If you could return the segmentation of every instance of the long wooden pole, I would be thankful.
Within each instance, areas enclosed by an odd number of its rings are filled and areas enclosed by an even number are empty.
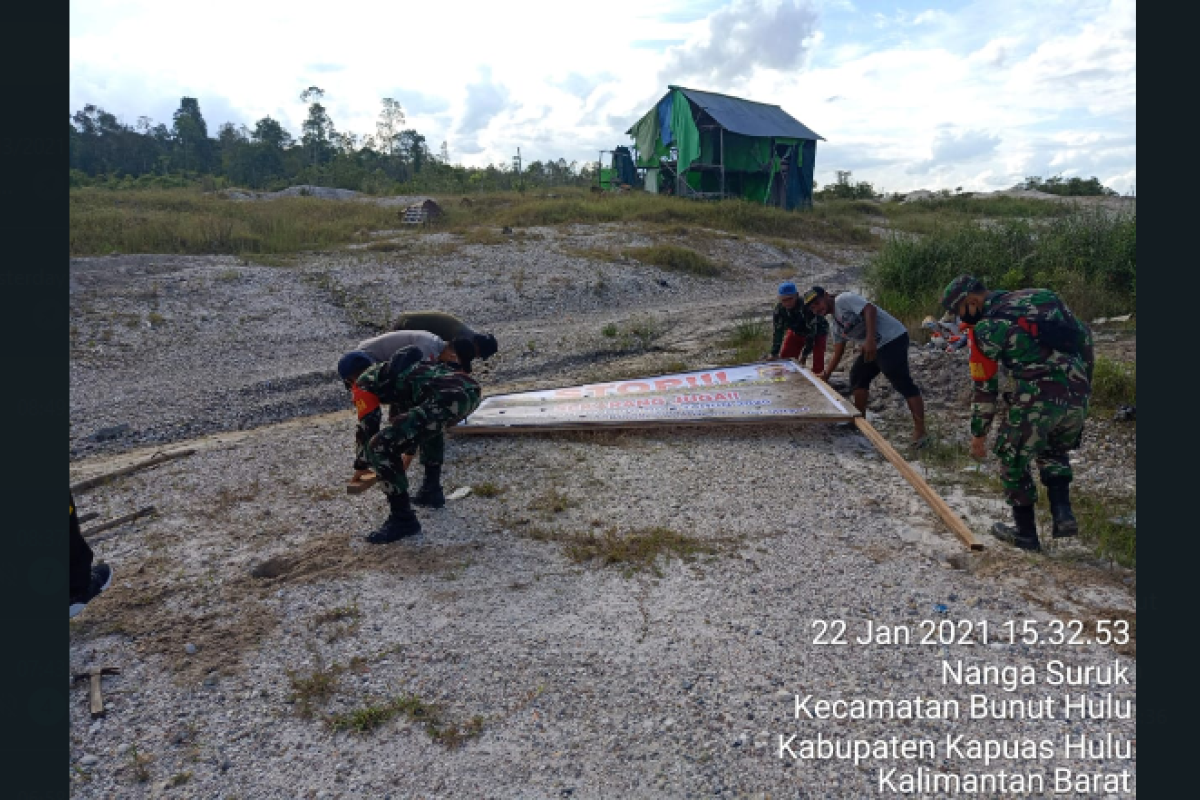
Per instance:
[[[872,443],[876,448],[901,474],[914,488],[949,528],[972,550],[980,550],[984,549],[964,523],[929,485],[864,417],[854,417],[854,424]]]
[[[81,492],[95,487],[112,479],[179,458],[195,454],[195,448],[168,453],[160,454],[146,460],[117,470],[90,478],[71,485],[69,489],[73,492]]]
[[[108,536],[102,536],[96,537],[95,535],[102,531],[133,521],[139,518],[156,512],[155,506],[149,506],[134,512],[95,526],[89,529],[81,531],[82,535],[91,542],[102,540]]]

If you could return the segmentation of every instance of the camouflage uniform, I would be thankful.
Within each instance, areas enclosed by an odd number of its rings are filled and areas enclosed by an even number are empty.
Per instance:
[[[791,331],[798,336],[803,338],[808,336],[810,314],[806,314],[799,299],[790,310],[781,303],[776,304],[773,314],[773,336],[771,350],[772,357],[779,355],[786,332]]]
[[[356,432],[356,469],[370,468],[378,475],[384,492],[389,495],[406,493],[408,489],[407,477],[401,461],[401,454],[415,454],[420,447],[441,464],[444,428],[465,418],[479,406],[482,390],[477,381],[447,365],[421,361],[394,373],[391,363],[376,364],[365,370],[356,380],[356,388],[377,398],[376,406],[360,418]],[[390,403],[388,424],[381,429],[382,411],[378,403]]]
[[[973,327],[972,346],[981,357],[1004,366],[1015,380],[1012,401],[998,431],[994,452],[1003,464],[1002,479],[1007,500],[1011,506],[1032,506],[1037,500],[1037,490],[1029,471],[1030,462],[1036,462],[1042,483],[1069,482],[1073,476],[1068,453],[1080,444],[1088,407],[1094,361],[1092,336],[1087,327],[1076,319],[1057,295],[1046,289],[1028,289],[1011,292],[990,292],[984,304],[984,318]],[[977,376],[972,407],[971,432],[976,437],[986,436],[997,411],[1000,378],[993,365],[992,375]],[[1046,345],[1051,340],[1049,331],[1056,333],[1059,341],[1056,347]]]

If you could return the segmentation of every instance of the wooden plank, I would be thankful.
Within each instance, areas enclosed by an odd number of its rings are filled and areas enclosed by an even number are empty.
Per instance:
[[[346,484],[346,494],[355,495],[361,494],[371,488],[378,482],[378,476],[373,473],[368,473],[367,475],[359,478],[353,479]]]
[[[104,540],[115,534],[109,534],[106,536],[96,536],[99,532],[119,526],[156,512],[155,506],[149,506],[132,513],[111,520],[81,531],[84,538],[89,540],[89,543]]]
[[[379,479],[377,475],[371,471],[367,471],[364,475],[353,478],[347,483],[346,488],[347,494],[354,495],[362,494],[375,485]],[[414,457],[408,454],[402,454],[402,466],[406,473],[411,464]]]
[[[70,490],[74,493],[79,493],[95,487],[115,478],[122,476],[196,453],[195,448],[167,453],[163,453],[141,462],[107,473],[90,478],[71,485]]]
[[[822,379],[806,368],[801,367],[801,374],[805,376],[821,393],[829,402],[846,414],[848,419],[859,415],[857,410],[847,405],[843,397],[837,393]],[[798,359],[792,359],[790,360],[799,365]]]
[[[872,443],[876,448],[902,475],[942,520],[964,543],[970,550],[980,550],[984,549],[964,523],[932,488],[869,422],[861,417],[855,417],[854,422],[857,427]]]

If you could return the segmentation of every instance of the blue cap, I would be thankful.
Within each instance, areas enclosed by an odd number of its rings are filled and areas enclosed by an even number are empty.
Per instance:
[[[784,282],[779,286],[778,293],[779,297],[787,296],[798,295],[798,290],[795,284],[791,282]]]
[[[350,380],[358,373],[375,363],[375,359],[367,352],[360,350],[355,350],[344,354],[338,362],[337,369],[340,377],[344,380]]]

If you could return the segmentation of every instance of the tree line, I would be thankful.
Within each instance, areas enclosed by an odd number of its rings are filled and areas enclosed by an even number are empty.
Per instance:
[[[1064,179],[1060,174],[1043,180],[1040,176],[1027,176],[1023,184],[1023,188],[1063,196],[1115,196],[1119,194],[1113,189],[1103,186],[1096,176],[1085,179],[1078,177]]]
[[[211,138],[197,98],[183,96],[169,126],[141,115],[131,127],[97,105],[88,104],[70,115],[70,186],[98,185],[113,188],[163,188],[200,184],[210,188],[233,186],[272,191],[299,184],[311,184],[383,194],[425,191],[523,190],[528,187],[587,185],[595,180],[596,163],[559,160],[536,160],[520,168],[506,163],[479,168],[451,164],[446,140],[434,152],[423,134],[407,126],[403,106],[393,98],[384,98],[373,135],[339,131],[322,102],[326,92],[313,85],[299,96],[308,109],[297,138],[269,115],[248,126],[225,122]]]

